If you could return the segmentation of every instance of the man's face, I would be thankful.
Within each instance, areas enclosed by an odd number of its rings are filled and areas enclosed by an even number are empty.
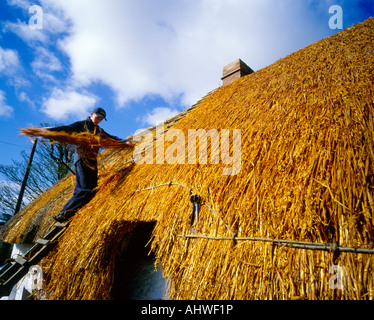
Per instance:
[[[92,113],[91,114],[91,119],[94,124],[97,125],[104,119],[103,117],[96,115],[98,114]]]

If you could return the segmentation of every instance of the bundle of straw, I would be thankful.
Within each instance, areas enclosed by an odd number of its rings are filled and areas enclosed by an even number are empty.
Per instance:
[[[42,128],[34,127],[29,128],[21,128],[21,133],[22,135],[35,137],[39,136],[48,139],[56,141],[62,144],[70,144],[80,146],[87,149],[92,148],[101,148],[105,149],[109,148],[114,149],[122,149],[127,147],[123,142],[116,140],[104,135],[98,135],[87,132],[75,133],[71,133],[51,131],[47,131]]]

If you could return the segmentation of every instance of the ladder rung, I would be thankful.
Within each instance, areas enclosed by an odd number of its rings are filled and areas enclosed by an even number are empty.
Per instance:
[[[61,228],[66,227],[68,223],[64,222],[63,223],[59,222],[58,222],[54,223],[55,228],[56,227],[60,227]]]
[[[14,261],[21,265],[23,265],[27,262],[29,261],[25,259],[20,257],[18,257],[14,259]]]
[[[43,245],[47,245],[49,242],[49,240],[44,239],[40,238],[36,240],[36,243]]]
[[[36,240],[34,246],[23,255],[29,259],[18,256],[14,259],[12,259],[12,263],[10,265],[0,272],[0,295],[4,292],[9,290],[27,273],[29,265],[36,264],[48,253],[53,246],[47,244],[54,243],[65,232],[66,228],[69,224],[69,221],[61,223],[55,222],[47,233],[43,237]],[[41,248],[39,244],[43,245]]]

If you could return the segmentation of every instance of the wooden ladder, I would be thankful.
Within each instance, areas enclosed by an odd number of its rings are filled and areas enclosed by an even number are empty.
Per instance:
[[[9,294],[13,286],[21,279],[25,276],[31,266],[36,264],[44,257],[45,257],[50,250],[56,243],[60,236],[64,233],[68,226],[68,222],[63,223],[55,222],[51,227],[44,237],[36,240],[34,245],[22,256],[16,257],[6,264],[4,266],[0,271],[0,297]]]

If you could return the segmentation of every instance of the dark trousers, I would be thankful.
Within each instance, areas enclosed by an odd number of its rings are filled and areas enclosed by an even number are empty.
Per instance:
[[[82,158],[75,163],[75,168],[76,184],[73,196],[65,205],[61,211],[65,218],[69,218],[73,216],[80,208],[86,204],[92,199],[95,194],[95,190],[94,190],[97,186],[98,172],[96,168],[96,164],[88,166]]]

